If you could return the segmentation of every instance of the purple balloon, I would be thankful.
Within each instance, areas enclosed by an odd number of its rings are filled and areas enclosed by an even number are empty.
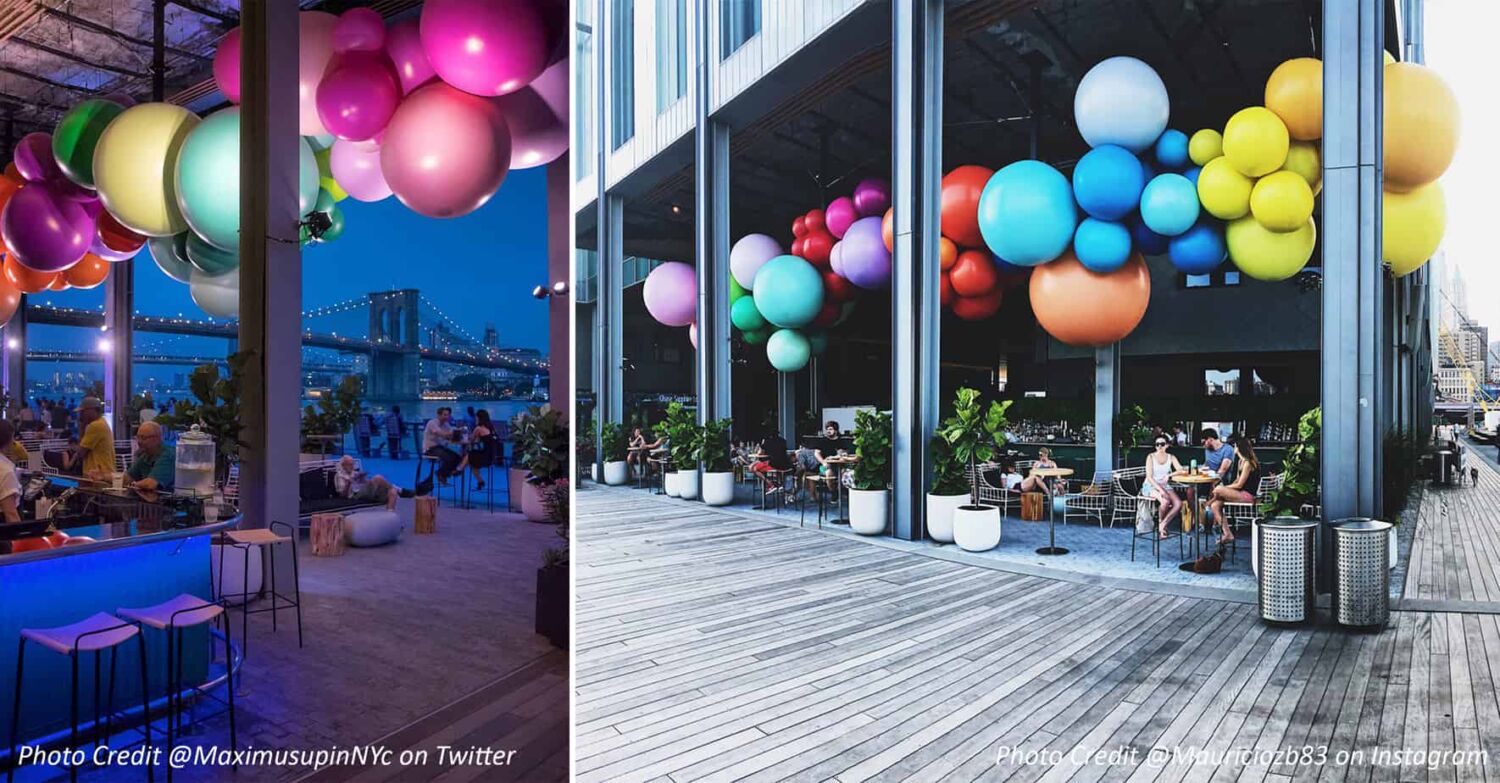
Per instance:
[[[891,254],[885,247],[881,227],[882,217],[871,216],[858,219],[850,226],[843,239],[840,255],[843,274],[850,282],[859,287],[872,290],[885,287],[890,280],[892,268]]]
[[[842,249],[843,241],[839,240],[834,243],[830,251],[830,267],[832,271],[843,277],[842,262]]]
[[[512,136],[512,169],[532,168],[550,163],[566,152],[569,146],[568,119],[568,63],[565,61],[551,67],[524,89],[495,99],[504,114]]]
[[[743,237],[733,245],[730,255],[730,268],[732,276],[745,290],[752,290],[755,275],[766,262],[784,253],[780,244],[773,238],[764,234],[751,234]]]
[[[393,194],[385,179],[381,166],[380,146],[373,142],[353,142],[340,139],[335,141],[330,150],[329,166],[334,180],[352,197],[359,201],[370,202],[380,201]]]
[[[381,51],[351,51],[335,55],[317,88],[316,102],[319,119],[330,133],[341,139],[360,141],[371,139],[383,130],[389,122],[402,98],[400,83],[388,57]]]
[[[859,216],[863,217],[872,216],[882,216],[891,205],[891,197],[889,184],[885,180],[877,178],[868,178],[859,182],[854,189],[853,198],[853,203]]]
[[[825,222],[828,229],[836,238],[842,238],[848,229],[858,217],[853,200],[848,197],[839,197],[829,203],[825,211]]]
[[[396,70],[404,94],[409,94],[418,87],[435,78],[436,74],[430,63],[422,46],[418,22],[412,18],[392,25],[386,33],[385,49]]]
[[[24,265],[39,272],[57,272],[73,267],[88,251],[96,236],[97,224],[83,203],[62,196],[47,184],[32,183],[16,191],[0,215],[0,234],[16,259]]]
[[[677,327],[688,326],[696,321],[697,277],[693,266],[680,262],[668,262],[657,267],[650,272],[643,287],[643,297],[646,308],[653,318],[663,325]]]
[[[342,13],[333,29],[333,50],[338,53],[353,51],[378,51],[385,46],[386,32],[383,17],[377,12],[368,8],[352,8]]]
[[[47,133],[38,131],[28,134],[21,139],[14,151],[13,160],[21,176],[29,182],[39,183],[64,177],[56,161],[53,153],[51,135]]]

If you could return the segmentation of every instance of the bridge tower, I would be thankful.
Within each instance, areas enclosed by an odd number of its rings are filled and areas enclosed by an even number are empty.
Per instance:
[[[417,288],[369,293],[369,339],[372,344],[368,398],[375,401],[396,401],[417,399],[420,393],[419,376],[420,357],[419,296]]]

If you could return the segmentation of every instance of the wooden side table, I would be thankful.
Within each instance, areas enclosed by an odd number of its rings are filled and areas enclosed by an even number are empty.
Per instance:
[[[414,524],[414,533],[419,534],[435,534],[437,530],[437,515],[438,505],[437,498],[432,496],[415,497]]]
[[[343,514],[325,513],[312,515],[309,537],[312,555],[322,557],[334,557],[343,555],[345,551],[345,518]]]

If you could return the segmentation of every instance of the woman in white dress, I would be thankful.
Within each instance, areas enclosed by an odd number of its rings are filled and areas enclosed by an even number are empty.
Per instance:
[[[1183,502],[1170,485],[1170,476],[1174,473],[1185,471],[1175,456],[1168,451],[1170,443],[1166,436],[1159,436],[1155,439],[1153,452],[1147,456],[1145,467],[1145,480],[1142,496],[1157,500],[1159,504],[1159,523],[1158,530],[1159,538],[1164,539],[1168,538],[1168,529],[1170,522],[1181,513]]]

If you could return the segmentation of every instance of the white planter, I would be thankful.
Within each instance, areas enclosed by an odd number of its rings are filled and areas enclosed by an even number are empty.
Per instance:
[[[695,470],[681,470],[677,472],[678,479],[677,484],[678,496],[687,500],[697,499],[699,495],[699,471]]]
[[[850,489],[848,493],[849,501],[848,509],[851,529],[860,535],[883,535],[887,526],[889,495],[889,490],[862,490]]]
[[[254,599],[262,588],[263,572],[261,560],[261,546],[248,547],[248,571],[246,560],[247,549],[212,545],[210,556],[211,579],[215,589],[226,603],[238,605]],[[223,557],[221,582],[220,561]],[[242,596],[248,592],[248,599]]]
[[[523,488],[526,484],[525,478],[529,473],[529,469],[517,468],[508,468],[507,478],[508,482],[508,506],[511,511],[520,511]]]
[[[735,486],[733,472],[720,472],[718,473],[703,473],[702,478],[702,494],[704,502],[711,506],[721,506],[728,505],[733,502]]]
[[[943,543],[954,543],[953,515],[955,509],[968,503],[970,499],[969,495],[936,495],[929,492],[926,497],[927,533],[933,540]]]
[[[596,483],[599,483],[599,467],[597,463],[590,463],[590,479]]]
[[[1394,570],[1396,566],[1399,552],[1397,534],[1399,528],[1394,525],[1388,531],[1389,554],[1388,557],[1388,563],[1389,569]]]
[[[523,482],[521,493],[521,509],[526,518],[534,522],[542,522],[549,521],[549,516],[541,500],[541,491],[539,486],[528,482]]]
[[[995,548],[1001,540],[1001,517],[998,507],[963,505],[953,511],[953,534],[955,543],[961,548],[967,551],[985,551]]]
[[[620,461],[609,461],[604,463],[604,483],[611,486],[617,486],[625,484],[628,480],[627,462],[622,460]]]
[[[670,497],[679,497],[680,493],[678,481],[678,473],[674,471],[664,473],[663,485],[666,495]]]

